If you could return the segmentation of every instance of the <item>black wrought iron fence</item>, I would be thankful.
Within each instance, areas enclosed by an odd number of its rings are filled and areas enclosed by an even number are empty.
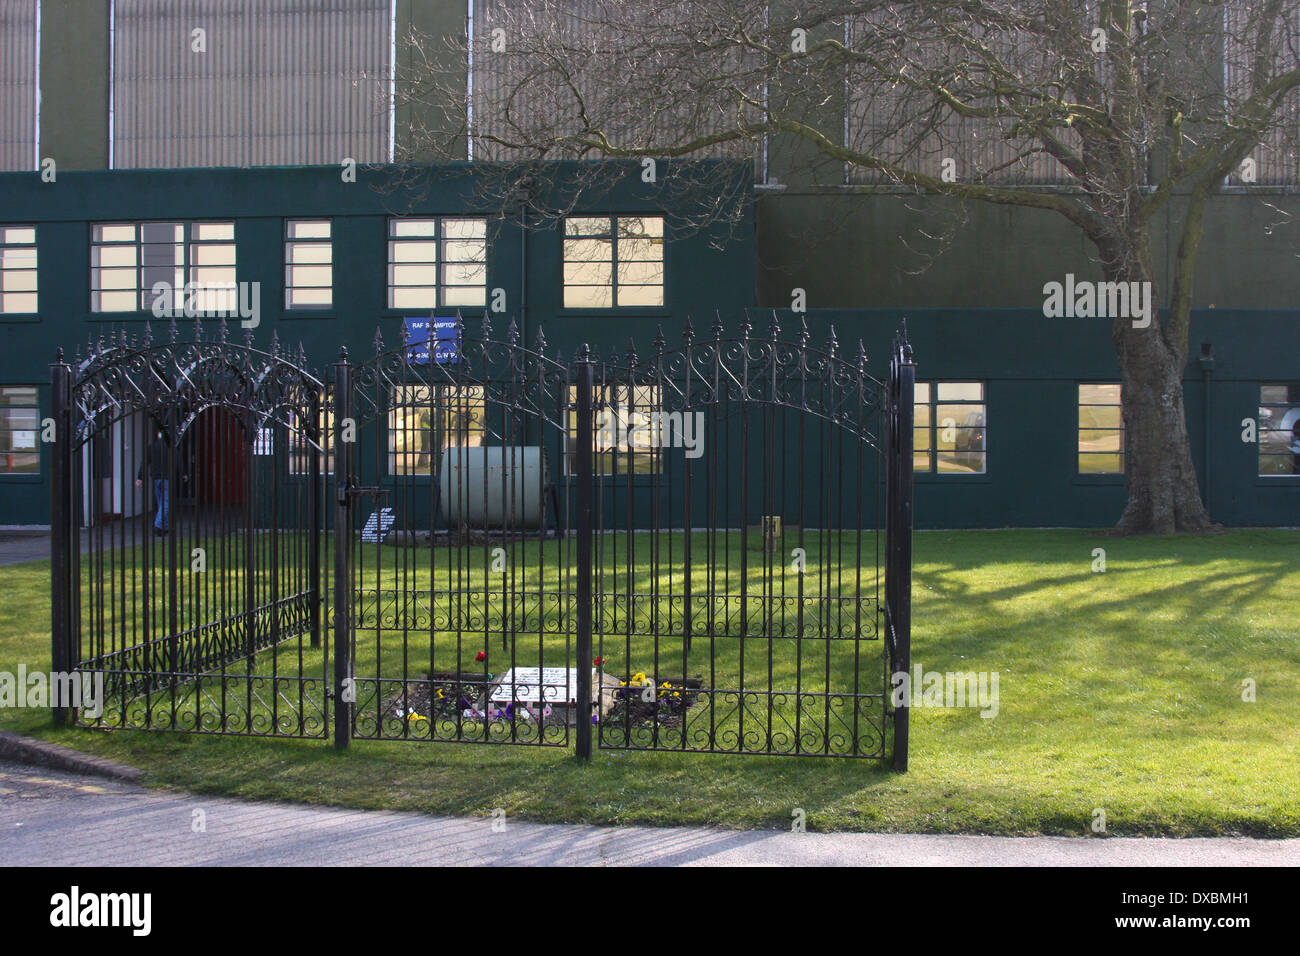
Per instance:
[[[526,345],[513,324],[499,337],[486,317],[470,329],[458,318],[434,340],[375,341],[374,355],[354,363],[344,351],[326,377],[310,375],[302,358],[228,343],[223,325],[213,341],[132,342],[122,334],[51,370],[58,436],[54,455],[54,669],[103,673],[109,702],[100,714],[75,718],[97,726],[322,737],[467,742],[573,747],[580,757],[603,748],[892,758],[906,767],[907,711],[890,701],[890,676],[909,662],[912,354],[900,336],[886,382],[874,377],[860,345],[845,355],[835,337],[814,345],[805,327],[785,336],[774,318],[761,336],[745,320],[733,336],[720,323],[670,344],[660,333],[644,356],[633,346],[561,357],[539,333]]]

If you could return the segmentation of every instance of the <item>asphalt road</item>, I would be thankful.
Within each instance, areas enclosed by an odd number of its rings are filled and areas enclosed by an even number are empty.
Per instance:
[[[199,865],[203,866],[354,865],[607,865],[774,866],[907,865],[932,866],[995,865],[1300,866],[1300,840],[1087,838],[744,832],[690,828],[606,827],[531,823],[513,820],[439,818],[410,813],[364,811],[249,802],[146,789],[131,784],[0,762],[0,859],[9,865]]]

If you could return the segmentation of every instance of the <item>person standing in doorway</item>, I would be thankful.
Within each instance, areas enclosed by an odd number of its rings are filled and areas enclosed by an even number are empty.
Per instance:
[[[156,537],[166,535],[170,527],[170,499],[171,471],[170,464],[171,450],[164,438],[161,430],[157,430],[153,439],[147,446],[145,456],[139,467],[135,484],[137,488],[141,488],[147,474],[152,483],[152,488],[156,511],[153,526]]]

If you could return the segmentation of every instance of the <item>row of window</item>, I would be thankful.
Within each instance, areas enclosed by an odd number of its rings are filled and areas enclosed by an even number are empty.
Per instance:
[[[480,386],[401,386],[395,390],[388,420],[388,473],[395,475],[435,475],[441,451],[450,447],[483,445],[486,433],[484,392]],[[987,472],[985,385],[978,382],[918,382],[915,387],[914,470],[922,473],[983,474]],[[652,434],[645,448],[627,449],[628,428],[642,425],[635,412],[654,412],[660,403],[656,388],[612,385],[596,399],[609,413],[608,423],[595,431],[597,473],[657,471],[660,466],[659,443]],[[1123,474],[1125,439],[1119,384],[1079,384],[1078,388],[1077,467],[1079,474]],[[1259,476],[1300,475],[1300,384],[1261,385],[1257,435]],[[35,474],[39,472],[38,430],[40,418],[37,389],[33,386],[0,386],[0,474]],[[290,472],[296,475],[308,473],[310,448],[305,442],[290,442]],[[329,435],[333,422],[324,410],[319,426]],[[576,425],[570,421],[570,437],[576,436]]]
[[[160,282],[168,286],[160,304],[168,311],[184,309],[187,283],[194,290],[189,307],[206,312],[233,312],[238,305],[234,222],[93,223],[91,238],[91,312],[151,311],[158,303],[154,290]],[[563,302],[565,309],[664,306],[664,220],[658,216],[584,216],[565,219],[563,245]],[[487,219],[458,217],[390,218],[387,248],[387,308],[415,310],[485,306],[487,301]],[[334,303],[334,255],[331,219],[286,220],[284,240],[284,305],[286,309],[330,309]],[[0,314],[30,314],[38,311],[36,226],[0,226]]]

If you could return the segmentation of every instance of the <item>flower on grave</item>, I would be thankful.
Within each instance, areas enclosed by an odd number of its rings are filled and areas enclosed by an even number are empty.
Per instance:
[[[603,665],[604,661],[603,657],[598,656],[593,659],[593,666],[599,667]]]
[[[542,711],[542,717],[547,718],[551,716],[553,712],[550,705],[545,705]]]
[[[472,702],[465,696],[461,696],[458,700],[458,706],[463,710],[469,710],[472,706]]]
[[[599,723],[599,714],[593,714],[590,722],[594,725]]]
[[[468,720],[475,720],[479,719],[480,715],[478,711],[472,707],[467,707],[462,710],[462,717]]]
[[[636,686],[640,686],[646,681],[646,674],[639,672],[633,676],[632,683]]]
[[[437,699],[443,699],[445,695],[443,689],[439,688],[437,690]]]
[[[408,721],[427,721],[427,718],[414,712],[410,712],[407,716]]]
[[[482,662],[486,661],[487,657],[486,652],[480,650],[476,655],[475,661]]]

